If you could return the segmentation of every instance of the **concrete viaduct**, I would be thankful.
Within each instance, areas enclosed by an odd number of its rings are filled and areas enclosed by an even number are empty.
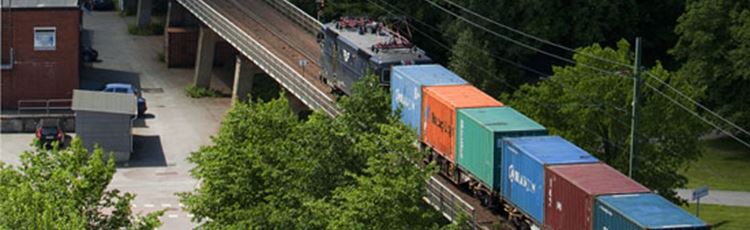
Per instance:
[[[285,0],[170,0],[167,14],[165,47],[176,46],[175,51],[186,52],[191,63],[195,68],[193,84],[202,87],[210,87],[211,80],[217,48],[217,43],[226,42],[237,51],[234,61],[233,99],[244,100],[252,88],[253,76],[258,73],[264,72],[276,81],[286,90],[290,105],[297,112],[304,110],[317,110],[334,117],[340,113],[335,101],[334,95],[330,94],[328,87],[318,80],[320,69],[319,58],[321,51],[316,37],[321,28],[322,24]],[[498,218],[489,211],[481,208],[478,201],[467,195],[437,175],[429,181],[427,194],[424,200],[443,213],[448,219],[452,219],[460,213],[467,213],[476,228],[486,228]],[[171,28],[187,28],[197,34],[196,45],[181,46],[168,37]],[[151,0],[138,0],[138,23],[149,23],[151,11]],[[302,66],[302,62],[308,63]]]

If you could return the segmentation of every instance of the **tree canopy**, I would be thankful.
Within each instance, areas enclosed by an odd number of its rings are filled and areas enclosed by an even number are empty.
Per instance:
[[[117,190],[105,190],[115,171],[114,157],[105,162],[103,150],[99,149],[90,154],[81,144],[80,140],[75,138],[67,149],[59,149],[56,145],[51,149],[38,148],[32,152],[24,152],[21,156],[21,166],[12,166],[0,162],[0,219],[0,229],[153,229],[161,225],[158,218],[163,212],[156,212],[143,216],[133,215],[130,204],[135,196],[128,193],[122,193]]]
[[[574,58],[578,65],[554,68],[554,75],[536,85],[525,85],[504,102],[521,111],[549,128],[552,133],[565,137],[593,154],[601,160],[623,172],[628,172],[630,119],[632,109],[633,85],[632,73],[630,69],[577,54]],[[688,179],[678,173],[690,162],[697,159],[701,154],[701,146],[697,137],[706,131],[705,127],[700,121],[686,113],[667,99],[644,85],[641,100],[641,118],[637,137],[639,149],[634,168],[633,178],[662,195],[675,201],[679,201],[673,189],[685,186]],[[691,84],[689,78],[667,71],[658,62],[655,66],[645,71],[696,98],[702,94],[701,88]],[[623,63],[632,63],[632,55],[628,42],[620,41],[616,49],[593,45],[578,50],[582,52]],[[644,82],[666,91],[659,83],[644,74]],[[591,69],[596,68],[621,74],[612,75]]]
[[[746,1],[724,0],[695,0],[689,1],[685,12],[679,19],[679,23],[675,29],[680,38],[671,52],[682,62],[681,74],[693,77],[697,83],[706,88],[706,101],[711,108],[715,108],[718,113],[728,117],[742,127],[750,127],[750,112],[747,108],[750,103],[750,2]]]
[[[213,144],[203,147],[188,159],[196,165],[191,174],[201,181],[201,186],[194,191],[179,195],[196,220],[202,221],[204,228],[288,229],[427,229],[440,227],[437,223],[445,223],[441,215],[421,202],[427,180],[434,172],[431,167],[416,167],[415,163],[425,155],[413,145],[415,134],[399,122],[390,112],[389,93],[380,86],[375,76],[369,76],[354,86],[354,95],[339,99],[343,114],[333,119],[317,112],[302,121],[290,110],[284,95],[267,102],[261,101],[236,104],[226,116],[218,135],[212,138]]]

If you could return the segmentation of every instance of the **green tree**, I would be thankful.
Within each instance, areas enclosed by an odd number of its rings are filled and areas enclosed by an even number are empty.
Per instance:
[[[357,148],[369,151],[370,156],[363,172],[359,174],[349,173],[356,181],[352,184],[340,187],[333,193],[333,198],[323,205],[318,205],[321,215],[329,219],[327,228],[332,229],[435,229],[445,222],[439,214],[430,207],[423,204],[421,199],[425,191],[425,183],[434,172],[433,167],[418,168],[415,164],[425,157],[424,152],[419,152],[413,144],[414,133],[395,120],[390,124],[380,125],[381,134],[370,135],[356,144]]]
[[[488,42],[477,38],[471,28],[464,30],[459,36],[451,51],[452,53],[450,59],[449,68],[462,77],[484,91],[493,94],[500,94],[504,83],[504,78],[496,73],[496,68],[494,59],[489,52],[489,46]]]
[[[685,13],[679,18],[675,31],[679,36],[679,40],[671,53],[684,62],[680,70],[681,74],[691,76],[706,88],[706,98],[705,102],[719,113],[724,115],[742,127],[750,127],[750,112],[747,108],[750,103],[750,2],[746,1],[722,0],[694,0],[688,2]]]
[[[134,199],[134,195],[127,193],[122,194],[117,190],[105,190],[115,172],[114,158],[104,161],[104,152],[99,148],[90,154],[76,137],[67,149],[59,149],[56,145],[51,149],[37,149],[33,152],[24,152],[21,156],[21,166],[11,166],[0,162],[0,195],[0,229],[122,229],[153,229],[161,225],[158,218],[164,211],[151,213],[145,216],[133,216],[129,203]]]
[[[375,76],[369,76],[354,86],[354,95],[340,99],[342,114],[334,119],[316,112],[302,122],[290,109],[284,96],[267,102],[236,103],[226,116],[218,135],[212,138],[213,144],[202,147],[188,159],[197,165],[190,173],[201,181],[201,186],[192,192],[180,194],[181,200],[204,228],[283,229],[304,229],[345,228],[349,226],[390,226],[395,219],[408,220],[414,215],[427,217],[438,216],[433,210],[422,207],[419,198],[423,191],[427,169],[419,169],[413,164],[395,160],[388,156],[403,152],[406,159],[420,154],[412,145],[415,138],[413,133],[398,123],[389,110],[389,93],[379,85]],[[377,205],[354,202],[377,197]],[[338,221],[347,215],[352,225],[341,226]],[[370,218],[374,213],[394,213],[388,217]],[[370,192],[392,191],[386,194],[370,194]],[[389,210],[395,206],[404,207],[404,210]]]
[[[587,150],[606,163],[626,173],[628,169],[629,122],[632,97],[632,80],[629,68],[604,63],[582,55],[575,55],[576,66],[554,67],[554,74],[551,78],[536,85],[525,85],[510,98],[506,102],[548,127],[553,134],[561,135]],[[673,190],[684,186],[687,180],[679,171],[698,158],[702,151],[698,137],[706,131],[702,123],[654,91],[644,86],[641,101],[641,120],[639,128],[639,149],[634,170],[634,178],[646,186],[675,201],[679,200]],[[697,97],[702,94],[701,89],[691,84],[688,78],[668,72],[657,62],[656,66],[646,71],[691,96]],[[580,51],[624,63],[632,63],[629,43],[621,41],[616,49],[606,48],[595,45],[580,49]],[[609,71],[623,73],[624,76],[614,76],[591,70],[591,66]],[[644,74],[645,82],[655,86],[660,84]],[[661,92],[666,90],[660,87]]]

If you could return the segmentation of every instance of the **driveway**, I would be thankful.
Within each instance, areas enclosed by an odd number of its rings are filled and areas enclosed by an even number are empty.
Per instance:
[[[93,31],[93,47],[98,50],[102,62],[93,64],[93,68],[83,70],[82,87],[94,89],[101,88],[103,83],[116,81],[133,83],[141,88],[148,104],[147,118],[137,120],[134,130],[134,152],[129,163],[118,168],[109,188],[137,194],[133,204],[134,213],[167,209],[162,219],[164,224],[160,229],[188,229],[197,226],[190,219],[189,213],[182,211],[176,192],[192,191],[198,182],[189,175],[189,171],[193,166],[186,159],[192,152],[198,150],[200,146],[210,144],[210,136],[217,132],[224,114],[229,109],[231,102],[229,98],[214,98],[192,99],[185,96],[184,88],[192,82],[193,69],[168,69],[157,57],[163,50],[163,36],[134,36],[127,34],[127,23],[133,21],[133,17],[124,18],[118,16],[113,12],[94,12],[84,15],[84,28]],[[212,86],[225,87],[224,82],[215,79]]]

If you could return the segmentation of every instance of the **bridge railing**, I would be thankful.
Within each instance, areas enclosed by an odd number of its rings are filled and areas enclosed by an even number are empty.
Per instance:
[[[464,214],[468,216],[468,224],[472,226],[474,229],[478,229],[476,210],[469,204],[434,177],[431,177],[427,184],[427,195],[425,201],[427,202],[440,212],[442,212],[445,217],[451,221],[455,221],[458,216]]]
[[[243,32],[231,21],[220,14],[203,0],[176,0],[225,40],[231,44],[244,55],[250,59],[291,93],[295,95],[306,104],[314,109],[319,109],[334,117],[340,113],[334,101],[324,95],[313,85],[288,65],[264,47],[256,40]],[[428,180],[426,201],[438,210],[451,221],[463,213],[469,217],[468,221],[474,229],[478,229],[476,210],[470,205],[438,180],[434,177]],[[285,14],[294,18],[298,23],[302,23],[306,30],[315,33],[320,29],[320,23],[287,1],[277,0],[264,0]]]
[[[286,89],[297,97],[312,109],[319,109],[332,116],[336,116],[339,112],[334,100],[325,95],[310,82],[272,53],[256,40],[244,32],[231,21],[219,13],[203,0],[178,0],[178,2],[191,12],[225,40],[234,46],[237,50],[250,59],[279,83]]]
[[[297,7],[290,2],[286,0],[263,0],[274,8],[281,12],[288,17],[292,19],[297,23],[301,25],[306,30],[313,34],[317,34],[321,31],[322,25],[319,21]]]

